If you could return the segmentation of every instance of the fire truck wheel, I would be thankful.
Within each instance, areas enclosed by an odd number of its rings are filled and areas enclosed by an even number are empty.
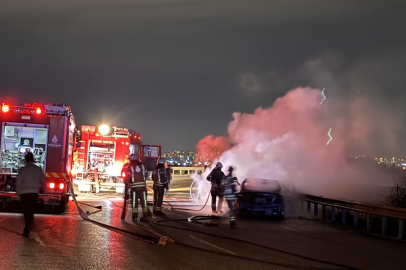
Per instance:
[[[56,208],[56,212],[61,213],[62,213],[66,210],[68,199],[70,197],[64,196],[62,196],[61,201],[61,205],[60,205]]]

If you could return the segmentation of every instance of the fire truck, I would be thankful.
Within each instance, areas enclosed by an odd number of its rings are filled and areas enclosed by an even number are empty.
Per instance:
[[[110,125],[103,124],[97,127],[89,125],[82,125],[80,130],[78,143],[74,158],[74,172],[75,178],[74,182],[80,192],[94,192],[98,193],[102,188],[107,191],[114,190],[118,193],[124,193],[124,184],[121,175],[121,171],[124,164],[127,163],[130,154],[137,154],[143,157],[143,162],[149,177],[161,154],[161,147],[158,145],[142,145],[140,134],[135,131]]]
[[[15,191],[16,180],[18,175],[19,169],[25,166],[24,154],[28,152],[32,152],[35,160],[35,164],[41,168],[44,172],[46,185],[39,195],[39,202],[52,210],[64,211],[69,200],[68,186],[69,176],[72,166],[76,134],[75,120],[69,106],[58,104],[41,105],[36,103],[20,106],[7,103],[0,103],[0,121],[1,125],[0,142],[0,209],[6,209],[13,201],[17,200],[17,195]]]

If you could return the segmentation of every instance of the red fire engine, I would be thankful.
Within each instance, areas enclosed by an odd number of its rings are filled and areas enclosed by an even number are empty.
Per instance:
[[[0,142],[0,208],[7,208],[12,201],[16,200],[17,196],[15,192],[15,184],[19,169],[25,166],[24,155],[27,151],[34,153],[35,164],[43,169],[46,181],[46,186],[39,197],[39,201],[45,205],[49,205],[53,210],[64,211],[69,198],[68,189],[69,174],[71,170],[76,134],[75,121],[69,106],[57,104],[40,105],[38,104],[24,104],[24,106],[17,106],[5,103],[0,103],[0,121],[1,125]]]
[[[108,189],[115,188],[118,193],[124,193],[124,186],[121,174],[121,170],[124,164],[128,162],[128,158],[130,154],[137,154],[143,157],[143,161],[147,171],[151,174],[154,166],[161,153],[161,147],[154,145],[142,145],[140,133],[124,128],[119,128],[115,126],[102,125],[97,128],[97,126],[81,125],[79,145],[74,157],[75,163],[74,169],[76,176],[74,182],[78,187],[78,191],[89,192],[99,192],[100,187]]]

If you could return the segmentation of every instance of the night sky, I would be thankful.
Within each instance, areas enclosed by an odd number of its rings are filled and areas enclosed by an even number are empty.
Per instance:
[[[329,95],[349,99],[354,92],[362,93],[388,105],[393,109],[395,121],[406,122],[406,1],[345,0],[329,1],[296,0],[262,1],[217,0],[213,1],[141,0],[99,0],[43,0],[10,1],[0,0],[0,101],[20,102],[63,103],[71,106],[78,124],[99,124],[103,122],[135,130],[142,134],[144,143],[161,144],[165,150],[182,149],[194,149],[197,142],[207,134],[224,135],[233,112],[250,113],[260,106],[267,107],[291,89],[301,86],[329,89]]]

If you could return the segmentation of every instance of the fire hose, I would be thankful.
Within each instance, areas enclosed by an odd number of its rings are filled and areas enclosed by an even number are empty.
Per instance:
[[[81,217],[85,220],[103,228],[105,228],[118,233],[147,243],[151,243],[157,245],[164,245],[168,242],[176,244],[180,246],[186,247],[201,251],[252,261],[262,263],[287,267],[290,267],[298,269],[317,269],[314,267],[306,267],[298,265],[279,263],[252,258],[245,256],[237,255],[201,248],[178,241],[175,241],[154,231],[142,227],[135,224],[130,224],[137,228],[154,235],[153,237],[142,235],[123,229],[109,225],[90,219],[86,213],[79,207],[78,203],[93,207],[99,210],[94,213],[101,212],[101,206],[95,206],[83,203],[77,201],[74,193],[72,183],[70,185],[72,196]],[[285,254],[304,259],[321,263],[345,268],[350,269],[358,270],[361,268],[358,268],[342,264],[314,258],[290,252],[241,239],[219,235],[186,228],[161,224],[167,222],[182,222],[186,221],[188,222],[205,223],[200,220],[222,219],[218,216],[194,216],[186,219],[171,219],[152,221],[152,224],[165,227],[181,230],[202,234],[210,236],[239,242],[259,247],[276,252]],[[108,201],[112,202],[116,207],[123,208],[110,200]],[[208,197],[205,204],[206,206],[209,196]],[[190,211],[190,209],[184,209]]]
[[[70,187],[72,198],[75,204],[82,219],[100,227],[110,230],[115,232],[147,243],[151,243],[157,245],[164,245],[168,242],[173,242],[173,240],[168,237],[153,233],[154,237],[150,237],[143,235],[139,234],[123,229],[106,224],[93,220],[88,217],[91,213],[87,212],[86,214],[83,210],[79,205],[79,203],[85,205],[93,207],[99,210],[93,213],[101,212],[102,208],[101,206],[95,206],[79,202],[77,202],[73,187],[70,181]]]
[[[201,222],[205,220],[222,219],[221,217],[217,216],[205,216],[200,215],[196,216],[193,216],[189,218],[177,219],[166,219],[162,220],[152,221],[153,224],[160,226],[202,234],[210,236],[243,243],[259,247],[276,252],[289,255],[300,258],[321,263],[345,268],[349,269],[360,270],[359,268],[338,263],[315,258],[310,257],[287,251],[264,245],[256,243],[251,241],[209,233],[204,232],[196,230],[161,224],[167,222],[190,222],[202,224],[206,226],[218,226],[210,222]],[[236,257],[244,259],[263,263],[279,265],[280,266],[289,266],[286,264],[281,264],[255,259],[249,257],[219,252],[196,247],[179,241],[175,241],[172,243],[206,252],[217,253],[227,256]],[[200,211],[204,208],[207,203],[210,193],[206,201],[205,205],[201,209],[197,210],[192,210],[184,208],[171,208],[176,210],[180,209],[181,210],[196,211],[194,212]],[[300,266],[294,265],[288,265],[291,267],[302,269],[308,269],[308,268]],[[109,200],[117,207],[123,208],[112,201]],[[313,267],[309,269],[315,269],[317,269]],[[134,223],[133,225],[139,228]]]

